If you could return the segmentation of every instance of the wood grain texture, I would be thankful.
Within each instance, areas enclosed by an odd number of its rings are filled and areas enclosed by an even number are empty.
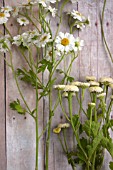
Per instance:
[[[1,107],[0,114],[0,170],[34,170],[35,164],[35,127],[34,120],[28,115],[24,116],[20,115],[13,111],[9,107],[9,103],[19,97],[14,79],[11,71],[7,66],[6,73],[6,123],[5,120],[5,80],[4,63],[2,59],[0,61],[0,86],[1,92],[0,109]],[[76,9],[86,16],[90,16],[91,20],[91,27],[86,28],[82,31],[76,32],[74,36],[76,37],[78,36],[85,41],[85,45],[79,56],[75,61],[72,68],[71,75],[75,77],[75,81],[76,80],[84,81],[86,75],[94,75],[98,79],[103,76],[108,76],[113,77],[113,67],[108,55],[106,52],[102,41],[100,24],[99,15],[102,10],[103,0],[95,1],[97,0],[79,0],[77,5],[76,2],[72,7],[71,3],[66,6],[64,10],[66,12],[71,10]],[[71,170],[71,168],[68,164],[67,158],[65,156],[63,152],[60,144],[58,140],[57,135],[53,134],[52,129],[57,126],[58,123],[62,123],[66,121],[59,106],[55,112],[53,119],[51,131],[51,136],[49,156],[49,170]],[[104,29],[106,38],[109,46],[113,55],[113,50],[112,46],[113,42],[113,13],[112,11],[113,7],[113,3],[111,0],[107,0],[107,4],[105,12]],[[39,130],[40,132],[47,123],[48,111],[48,98],[45,96],[43,101],[41,101],[39,110],[40,110],[39,126],[40,126]],[[28,101],[30,107],[34,109],[35,103],[35,96],[34,92],[31,87],[26,85],[23,82],[21,86],[23,94]],[[27,66],[24,60],[19,52],[18,53],[14,48],[13,53],[13,62],[16,70],[21,64],[21,66]],[[40,142],[40,146],[39,148],[40,152],[39,157],[39,170],[44,170],[44,142],[43,137]],[[20,4],[22,2],[26,3],[28,0],[5,0],[5,5],[10,5],[12,6]],[[69,31],[67,23],[67,17],[64,12],[64,17],[62,27],[59,29],[63,32]],[[108,164],[111,158],[106,151],[106,156],[102,170],[109,170]],[[8,27],[12,34],[16,34],[16,25],[12,25],[13,21],[11,19],[8,23]],[[68,130],[68,144],[73,146],[73,141],[70,135],[72,131]],[[54,32],[57,27],[57,23],[56,20],[52,20],[52,28]],[[57,97],[57,92],[53,91],[53,106],[55,102]],[[47,80],[48,73],[43,76],[44,84]],[[85,106],[89,99],[89,97],[86,93],[86,99],[83,106]],[[67,102],[65,99],[64,104],[68,114]],[[78,109],[75,100],[73,104],[76,111]],[[64,68],[64,63],[62,62],[58,68]],[[7,146],[7,169],[6,166],[6,148]],[[68,65],[70,60],[68,57],[65,64]],[[4,1],[0,0],[0,5],[3,6],[3,2]],[[59,76],[57,83],[59,83],[61,79]],[[82,121],[84,121],[84,117],[82,117]],[[5,129],[5,122],[6,124],[6,132]],[[7,59],[10,57],[7,55]],[[112,137],[113,135],[112,131],[111,133]],[[36,57],[36,54],[33,55]],[[79,167],[76,168],[79,170]]]
[[[6,116],[6,98],[5,94],[6,96],[5,81],[5,65],[2,57],[0,53],[0,170],[6,170],[6,165],[7,167],[6,162],[6,126],[5,122]],[[4,31],[3,26],[0,26],[0,30],[4,35]],[[3,0],[0,1],[0,6],[3,6]]]
[[[18,98],[19,98],[21,102],[20,94],[18,92],[16,85],[11,69],[7,66],[6,76],[7,80],[6,85],[7,93],[6,91],[7,101],[7,112],[6,121],[7,129],[6,127],[7,143],[7,170],[34,170],[35,168],[35,122],[32,117],[27,114],[25,116],[17,114],[17,112],[11,110],[9,106],[10,103]],[[21,90],[22,90],[23,95],[27,101],[28,105],[32,111],[35,107],[35,92],[31,86],[26,84],[19,81]],[[16,71],[17,68],[27,67],[27,65],[25,61],[22,56],[14,46],[13,49],[13,63]],[[39,148],[39,169],[43,169],[44,164],[43,137],[40,141]],[[18,24],[12,20],[8,20],[7,26],[13,36],[17,34]],[[40,134],[43,128],[43,114],[42,109],[43,111],[43,105],[42,100],[39,105],[39,132]],[[23,1],[5,0],[5,5],[15,6],[22,2],[24,3],[28,1]],[[37,56],[37,55],[34,51],[34,60]],[[30,30],[30,26],[25,29]],[[7,53],[7,58],[9,61],[9,56]],[[22,105],[25,107],[24,103],[22,101]]]

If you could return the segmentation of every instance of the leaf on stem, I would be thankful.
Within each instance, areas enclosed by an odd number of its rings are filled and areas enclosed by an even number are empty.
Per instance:
[[[18,101],[14,101],[10,103],[10,107],[11,109],[16,111],[20,114],[24,114],[25,116],[26,111],[21,105],[19,99],[16,100]]]

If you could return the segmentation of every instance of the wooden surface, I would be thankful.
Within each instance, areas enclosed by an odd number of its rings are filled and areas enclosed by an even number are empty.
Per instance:
[[[13,77],[10,69],[5,67],[2,59],[0,59],[0,90],[1,95],[0,106],[0,170],[34,170],[35,162],[35,131],[34,122],[30,116],[23,116],[19,115],[13,111],[9,107],[9,102],[19,97]],[[72,6],[70,4],[66,6],[65,11],[73,8],[78,10],[86,16],[90,16],[91,20],[91,27],[89,27],[80,32],[76,32],[75,36],[79,35],[81,39],[85,40],[85,45],[80,55],[73,65],[72,74],[75,78],[75,80],[85,80],[85,75],[95,75],[98,79],[102,76],[109,76],[113,77],[113,66],[106,52],[102,42],[101,32],[99,18],[99,13],[101,12],[103,4],[103,0],[80,0]],[[51,135],[50,154],[50,159],[49,170],[71,170],[67,162],[67,160],[63,152],[59,143],[56,135],[52,133],[51,129]],[[113,0],[107,0],[107,6],[105,12],[105,18],[104,25],[105,35],[107,39],[108,44],[113,55],[113,46],[112,48],[113,40],[113,4]],[[43,124],[46,124],[48,111],[48,100],[46,96],[40,106],[40,112],[44,111],[40,118],[39,122],[40,126],[40,131],[43,127]],[[34,93],[31,88],[22,83],[23,93],[28,100],[29,105],[33,107],[34,103]],[[60,108],[57,108],[52,124],[52,128],[56,126],[60,122],[66,122],[63,116]],[[39,164],[40,170],[44,170],[44,141],[45,140],[41,139],[40,146]],[[14,56],[13,61],[16,69],[19,65],[25,64],[20,54],[14,51]],[[15,5],[21,2],[27,2],[24,0],[9,0],[4,0],[5,5]],[[109,170],[108,165],[108,161],[110,158],[107,154],[102,170]],[[69,30],[65,20],[63,20],[63,25],[61,30],[65,32]],[[13,34],[15,31],[15,26],[11,26],[11,20],[8,24],[9,29]],[[55,22],[52,23],[53,30],[57,27]],[[0,0],[0,5],[3,6],[3,2],[4,1]],[[72,144],[71,138],[68,143]],[[53,102],[55,102],[56,97],[55,95]],[[63,62],[59,67],[63,67]],[[44,76],[44,81],[46,81],[46,76]],[[7,165],[6,162],[6,155],[7,157]],[[2,31],[3,29],[1,26],[0,28]],[[8,54],[6,57],[8,58]],[[79,170],[79,168],[76,169]]]

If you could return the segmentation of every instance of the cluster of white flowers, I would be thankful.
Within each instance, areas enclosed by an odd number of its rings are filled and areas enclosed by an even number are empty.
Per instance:
[[[90,18],[89,17],[87,18],[84,16],[79,12],[73,9],[72,12],[68,12],[67,14],[71,17],[72,17],[72,25],[79,29],[83,29],[86,25],[90,25]],[[74,20],[74,21],[73,22],[73,20]]]
[[[72,34],[59,32],[59,35],[57,36],[55,41],[56,45],[56,49],[62,54],[66,53],[64,54],[66,54],[70,52],[75,51],[75,52],[79,50],[81,50],[84,45],[84,41],[79,39],[80,38],[76,38],[76,40]]]
[[[0,38],[0,52],[2,52],[6,53],[8,50],[9,52],[9,50],[11,46],[9,39],[9,36],[7,35],[5,36]]]
[[[8,6],[4,7],[1,7],[0,10],[0,24],[4,24],[7,23],[8,19],[10,16],[10,12],[12,11],[12,7]]]
[[[51,39],[51,37],[49,33],[39,34],[37,30],[32,30],[34,31],[29,31],[22,33],[24,34],[18,35],[13,37],[13,43],[11,44],[14,44],[18,46],[20,46],[20,45],[25,47],[29,47],[32,43],[33,44],[38,47],[45,47],[46,43],[53,41]]]

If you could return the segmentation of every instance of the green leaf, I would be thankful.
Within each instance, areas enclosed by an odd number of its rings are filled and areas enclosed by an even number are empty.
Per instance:
[[[39,67],[37,68],[38,72],[38,73],[43,72],[46,70],[46,67],[50,73],[51,72],[53,67],[53,62],[51,62],[45,59],[41,59],[43,60],[39,63]]]
[[[73,82],[74,81],[74,77],[68,76],[67,77],[67,81],[69,82]]]
[[[113,143],[111,138],[109,139],[105,137],[104,137],[102,141],[101,142],[102,146],[107,149],[110,154],[112,157],[113,159]]]
[[[37,79],[37,83],[38,89],[42,89],[42,84],[40,84],[37,78],[37,75],[31,70],[27,71],[24,67],[23,69],[18,68],[16,73],[18,77],[19,75],[21,80],[30,84],[34,87],[36,87],[36,81]]]
[[[98,146],[102,140],[103,138],[103,134],[101,130],[98,134],[98,136],[96,136],[92,142],[92,144],[87,146],[89,158],[90,160],[96,150]]]
[[[109,164],[109,168],[112,170],[113,170],[113,162],[110,162]]]
[[[26,111],[20,104],[20,102],[18,98],[17,101],[14,101],[10,103],[10,107],[11,109],[16,111],[20,114],[25,114],[26,112]]]
[[[76,131],[78,129],[80,125],[79,116],[77,115],[73,115],[72,120],[73,120],[73,124]]]

